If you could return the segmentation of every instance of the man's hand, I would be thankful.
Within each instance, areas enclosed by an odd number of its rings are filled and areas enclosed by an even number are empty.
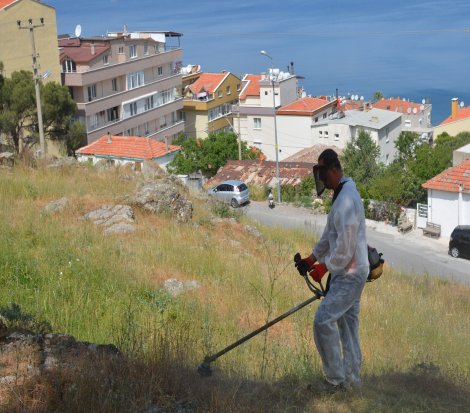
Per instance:
[[[320,283],[322,278],[328,271],[327,267],[323,264],[318,263],[313,265],[311,271],[309,271],[309,275],[313,278],[313,280],[319,283]]]
[[[313,269],[316,260],[314,256],[312,255],[302,259],[299,253],[297,253],[294,257],[295,266],[297,269],[300,275],[305,276]]]

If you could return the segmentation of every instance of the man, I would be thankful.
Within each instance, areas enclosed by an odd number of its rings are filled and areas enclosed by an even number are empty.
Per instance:
[[[325,188],[334,190],[332,207],[327,219],[327,223],[321,238],[314,248],[313,253],[307,258],[303,260],[308,267],[314,270],[320,279],[323,271],[329,271],[331,275],[329,290],[316,312],[314,322],[314,340],[322,360],[325,377],[325,389],[333,391],[360,385],[361,353],[358,332],[358,320],[360,299],[369,271],[364,210],[362,201],[354,183],[350,178],[344,177],[339,159],[335,151],[328,149],[322,152],[314,169],[319,195]],[[317,260],[321,264],[314,264]]]

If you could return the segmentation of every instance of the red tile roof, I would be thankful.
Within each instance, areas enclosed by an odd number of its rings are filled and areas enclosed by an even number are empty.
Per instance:
[[[423,187],[427,189],[432,189],[449,192],[459,192],[459,186],[462,185],[462,192],[470,193],[470,159],[467,159],[458,165],[450,168],[422,184]]]
[[[202,73],[196,81],[190,85],[191,91],[195,94],[199,93],[203,90],[211,94],[215,91],[222,81],[229,73],[229,72],[225,73]]]
[[[0,9],[2,9],[6,7],[12,3],[13,3],[18,0],[0,0]]]
[[[172,145],[168,145],[168,152],[166,149],[166,144],[146,137],[128,136],[111,136],[111,143],[108,143],[108,136],[106,135],[94,142],[78,150],[78,154],[89,155],[98,155],[123,158],[144,159],[154,159],[180,150],[181,146]]]
[[[415,108],[417,112],[421,111],[421,104],[405,101],[399,98],[389,98],[387,99],[383,99],[379,101],[372,104],[373,107],[379,109],[388,110],[401,113],[407,113],[410,108],[411,114]]]
[[[260,87],[259,82],[262,78],[262,75],[247,74],[242,80],[247,82],[241,93],[240,98],[241,100],[245,100],[248,96],[260,96]]]
[[[293,102],[287,105],[283,106],[276,111],[276,115],[301,115],[310,116],[321,109],[325,109],[330,106],[336,106],[336,100],[332,101],[328,101],[325,99],[309,97],[304,97]]]
[[[77,63],[87,63],[111,49],[111,47],[109,43],[100,42],[94,43],[94,54],[92,54],[93,48],[91,43],[87,42],[85,43],[80,41],[80,39],[59,39],[60,55],[60,60],[62,61],[66,58],[70,59]]]
[[[470,106],[468,106],[461,108],[459,106],[458,110],[457,115],[454,119],[452,116],[452,115],[445,119],[440,125],[442,125],[455,121],[464,119],[470,117]]]

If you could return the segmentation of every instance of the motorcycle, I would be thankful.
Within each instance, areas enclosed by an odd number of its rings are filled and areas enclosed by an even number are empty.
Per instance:
[[[272,197],[268,198],[268,206],[271,210],[272,209],[275,207],[274,199],[275,198]]]

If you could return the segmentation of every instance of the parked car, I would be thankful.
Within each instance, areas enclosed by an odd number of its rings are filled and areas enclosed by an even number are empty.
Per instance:
[[[453,258],[462,257],[470,258],[470,225],[460,225],[455,228],[452,233],[450,237],[449,246],[449,253]]]
[[[208,191],[208,195],[220,200],[228,203],[234,208],[236,208],[241,205],[249,201],[249,191],[247,185],[241,181],[233,180],[229,180],[223,182],[216,186],[212,188]]]

